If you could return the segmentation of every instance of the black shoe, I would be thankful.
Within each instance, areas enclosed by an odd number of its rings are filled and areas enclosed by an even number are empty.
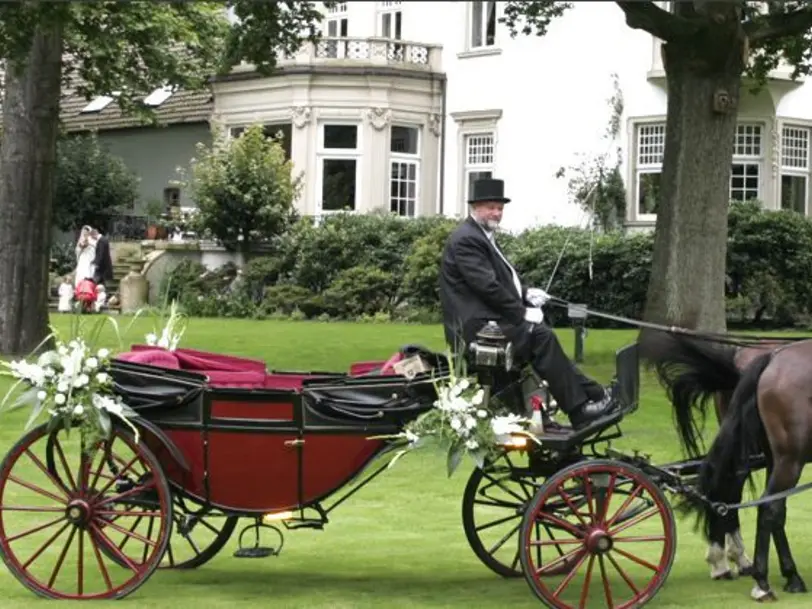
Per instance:
[[[611,393],[607,391],[602,399],[597,401],[590,401],[577,408],[569,416],[573,429],[578,430],[588,426],[596,420],[601,418],[611,413],[616,408],[616,403]]]

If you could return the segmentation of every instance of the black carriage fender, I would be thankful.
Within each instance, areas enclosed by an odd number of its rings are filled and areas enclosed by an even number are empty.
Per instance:
[[[145,429],[156,436],[161,443],[169,452],[173,458],[187,473],[191,471],[190,466],[183,455],[171,439],[167,437],[163,431],[152,422],[140,417],[131,420],[137,427],[141,427]]]

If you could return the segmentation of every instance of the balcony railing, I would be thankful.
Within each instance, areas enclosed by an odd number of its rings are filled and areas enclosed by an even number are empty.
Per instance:
[[[349,65],[386,66],[419,71],[434,72],[442,72],[442,46],[384,38],[354,38],[324,37],[315,44],[306,41],[295,54],[281,56],[277,63],[279,67],[296,66],[327,66],[336,65],[345,66]],[[251,70],[252,66],[244,64],[235,70]]]

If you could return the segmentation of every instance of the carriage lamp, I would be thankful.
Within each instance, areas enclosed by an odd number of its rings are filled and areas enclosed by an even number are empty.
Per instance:
[[[477,367],[494,368],[503,366],[508,372],[513,366],[513,347],[495,321],[490,321],[476,334],[476,340],[470,344],[469,348],[473,356],[473,361]]]
[[[263,523],[277,522],[286,520],[290,520],[294,515],[292,511],[280,511],[282,512],[271,513],[265,514],[262,519]]]

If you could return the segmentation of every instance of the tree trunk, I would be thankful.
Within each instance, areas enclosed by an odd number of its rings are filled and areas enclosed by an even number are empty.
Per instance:
[[[663,45],[668,94],[665,146],[655,233],[652,269],[644,318],[648,321],[708,331],[724,331],[726,327],[725,304],[725,282],[727,225],[731,163],[737,119],[736,110],[744,61],[742,54],[743,39],[737,19],[716,23],[701,35]],[[727,111],[718,107],[714,97],[725,92],[733,103]]]
[[[56,23],[36,27],[28,57],[18,62],[7,62],[3,105],[3,135],[0,147],[0,286],[0,352],[9,355],[29,354],[48,335],[48,283],[57,135],[58,131],[63,39],[61,25]]]

